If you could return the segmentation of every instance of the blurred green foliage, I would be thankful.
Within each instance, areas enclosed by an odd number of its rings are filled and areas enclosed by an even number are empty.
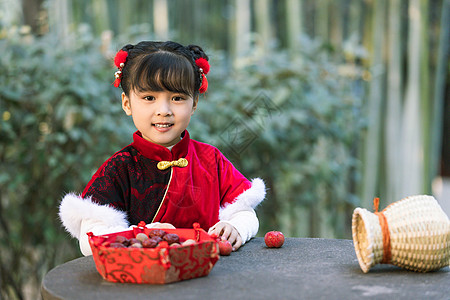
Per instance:
[[[59,202],[64,193],[71,191],[80,192],[102,162],[131,141],[132,123],[121,110],[119,91],[112,86],[114,69],[110,60],[101,54],[100,46],[87,30],[73,35],[74,46],[64,49],[53,36],[36,37],[14,33],[0,39],[0,180],[0,249],[2,297],[16,299],[24,298],[24,285],[39,286],[42,277],[52,267],[80,255],[76,242],[63,231],[57,216]],[[364,126],[362,114],[362,85],[357,68],[351,75],[343,75],[339,65],[328,60],[319,46],[311,41],[311,49],[305,49],[300,63],[283,52],[273,52],[267,58],[256,55],[242,61],[231,70],[219,52],[211,54],[212,70],[208,78],[210,86],[206,96],[201,96],[198,108],[189,128],[192,138],[218,146],[246,177],[261,177],[267,182],[268,196],[258,211],[262,233],[272,228],[282,229],[287,236],[322,236],[322,228],[331,229],[331,236],[348,238],[348,212],[358,202],[353,190],[360,171],[357,156],[360,133]]]
[[[14,34],[0,40],[0,50],[3,54],[0,58],[0,117],[0,248],[2,283],[2,294],[23,298],[23,286],[31,280],[39,285],[41,278],[50,268],[79,254],[76,244],[62,229],[57,216],[59,202],[63,194],[70,191],[80,191],[101,163],[116,150],[129,141],[132,124],[125,118],[121,108],[119,94],[109,82],[113,80],[111,63],[100,54],[99,47],[87,31],[73,37],[77,42],[75,47],[68,50],[62,48],[52,36],[37,38],[27,35]]]
[[[273,52],[267,56],[252,55],[239,63],[233,71],[227,73],[226,64],[218,55],[211,57],[213,65],[208,78],[210,85],[206,98],[200,99],[196,115],[192,120],[190,126],[193,138],[216,145],[246,177],[262,177],[266,182],[268,196],[257,211],[260,219],[260,236],[269,230],[279,229],[289,236],[298,236],[350,238],[351,229],[349,225],[351,212],[358,201],[355,187],[359,177],[360,164],[358,154],[361,134],[366,124],[363,112],[364,83],[360,75],[362,71],[357,66],[333,63],[320,43],[305,39],[302,57],[290,57],[287,52]]]

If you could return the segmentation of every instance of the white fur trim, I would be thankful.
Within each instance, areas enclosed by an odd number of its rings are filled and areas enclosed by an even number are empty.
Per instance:
[[[126,228],[130,225],[128,225],[126,213],[106,205],[100,205],[92,202],[91,197],[83,199],[82,197],[72,193],[65,195],[61,202],[60,207],[59,216],[65,229],[75,238],[80,239],[81,221],[88,219],[97,220],[102,222],[104,226],[111,227],[122,227]]]
[[[223,208],[220,208],[219,213],[219,220],[230,220],[235,213],[240,211],[254,209],[264,200],[266,192],[265,185],[262,179],[258,178],[255,178],[251,180],[252,186],[237,197],[233,203],[229,204]]]

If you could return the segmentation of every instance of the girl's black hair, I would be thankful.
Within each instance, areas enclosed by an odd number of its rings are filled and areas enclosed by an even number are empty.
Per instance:
[[[123,91],[128,97],[131,90],[140,92],[147,91],[161,91],[165,90],[182,93],[190,96],[194,98],[198,97],[198,90],[201,84],[201,79],[199,70],[194,61],[201,57],[207,60],[209,59],[201,47],[193,45],[185,46],[175,42],[158,42],[144,41],[134,45],[128,44],[121,49],[128,53],[125,65],[122,70],[121,85]]]

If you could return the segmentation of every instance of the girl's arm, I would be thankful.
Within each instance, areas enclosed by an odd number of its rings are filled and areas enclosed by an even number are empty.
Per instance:
[[[107,233],[124,231],[128,229],[129,225],[126,217],[126,213],[107,205],[101,205],[94,203],[90,197],[86,198],[70,193],[65,196],[61,202],[59,216],[65,229],[74,237],[79,240],[81,253],[86,256],[92,254],[88,241],[87,233],[91,232],[96,235],[106,234]]]
[[[81,253],[86,256],[92,254],[88,241],[87,233],[91,232],[96,235],[100,235],[115,232],[125,231],[129,228],[127,213],[121,207],[125,206],[123,201],[124,193],[127,189],[127,178],[126,174],[127,166],[131,160],[127,152],[119,151],[109,159],[105,161],[93,176],[86,187],[82,195],[78,195],[71,193],[65,195],[61,202],[60,207],[59,216],[64,227],[71,235],[79,240]]]
[[[246,190],[237,196],[232,203],[227,203],[220,209],[219,216],[220,221],[209,229],[209,233],[214,233],[227,239],[231,242],[236,250],[243,244],[249,240],[257,234],[259,227],[259,222],[255,212],[254,208],[263,201],[266,192],[263,180],[259,178],[256,178],[251,181],[251,186]]]
[[[251,181],[251,187],[238,196],[233,203],[227,205],[219,211],[219,219],[222,221],[226,221],[233,225],[239,233],[242,239],[243,244],[249,240],[257,234],[259,227],[259,222],[254,210],[263,200],[266,194],[265,185],[262,179],[256,178]]]
[[[129,227],[128,216],[125,210],[125,201],[126,193],[129,189],[127,167],[132,160],[128,152],[123,150],[118,152],[105,162],[97,171],[87,185],[82,195],[78,195],[71,193],[68,194],[61,200],[59,216],[65,229],[74,237],[78,239],[80,243],[80,250],[84,255],[88,255],[92,254],[88,241],[87,233],[91,232],[96,235],[100,235],[115,232],[126,231]]]
[[[262,179],[256,178],[250,181],[244,177],[222,153],[217,150],[216,155],[216,159],[218,166],[219,190],[220,188],[221,201],[219,213],[219,222],[212,227],[209,231],[225,237],[231,242],[234,242],[235,250],[256,235],[259,228],[259,222],[254,209],[264,200],[266,192],[265,185]],[[234,239],[235,232],[239,235]],[[231,231],[230,235],[227,234]]]

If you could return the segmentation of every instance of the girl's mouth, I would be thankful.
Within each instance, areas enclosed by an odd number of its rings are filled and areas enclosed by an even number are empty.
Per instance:
[[[156,123],[152,125],[155,126],[157,128],[168,128],[174,125],[170,123]]]

